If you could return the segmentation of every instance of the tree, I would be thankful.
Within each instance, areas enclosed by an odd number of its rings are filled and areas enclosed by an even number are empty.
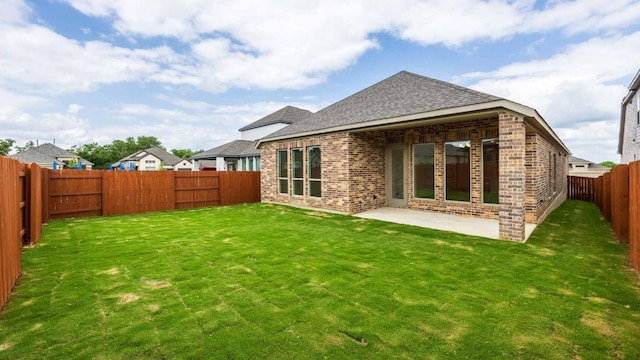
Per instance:
[[[24,146],[20,147],[21,146],[16,146],[15,148],[16,152],[22,152],[32,148],[36,145],[35,144],[34,142],[30,140],[31,141],[27,141]]]
[[[8,138],[7,139],[1,140],[0,141],[0,155],[8,155],[12,148],[15,143],[15,140]]]
[[[158,147],[164,150],[166,150],[166,149],[156,137],[152,136],[138,136],[136,142],[135,142],[137,149],[136,151],[150,148],[154,147]]]
[[[93,163],[93,168],[98,169],[107,169],[110,163],[117,161],[117,159],[114,161],[109,148],[109,145],[102,146],[95,142],[89,144],[85,144],[76,149],[75,152],[78,156],[87,160]]]
[[[171,153],[181,158],[185,159],[189,159],[193,156],[199,153],[204,151],[205,150],[200,150],[194,151],[190,149],[171,149]]]
[[[610,168],[612,168],[616,166],[617,164],[615,162],[611,161],[603,161],[605,162],[601,162],[600,165]]]
[[[132,137],[128,137],[124,140],[114,140],[111,144],[101,145],[97,143],[84,144],[76,149],[75,153],[79,156],[94,163],[94,168],[99,169],[107,169],[109,165],[116,162],[121,159],[139,151],[153,147],[157,147],[165,149],[157,138],[153,136],[139,136],[136,138]]]

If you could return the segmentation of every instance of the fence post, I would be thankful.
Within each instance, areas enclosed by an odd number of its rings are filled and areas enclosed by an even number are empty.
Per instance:
[[[640,190],[640,160],[629,164],[629,207],[629,232],[628,236],[629,244],[629,258],[631,266],[635,269],[636,272],[640,273]]]
[[[603,213],[606,220],[610,222],[611,220],[611,174],[607,172],[604,176],[603,187]]]
[[[29,234],[28,239],[30,244],[36,244],[42,235],[42,188],[42,175],[41,168],[36,164],[34,163],[29,166],[29,187],[28,191],[30,192],[29,203],[29,210],[28,214],[29,222]]]
[[[629,172],[628,165],[624,164],[616,166],[611,172],[611,182],[612,190],[611,201],[612,207],[611,212],[612,226],[619,242],[628,242],[629,210]]]

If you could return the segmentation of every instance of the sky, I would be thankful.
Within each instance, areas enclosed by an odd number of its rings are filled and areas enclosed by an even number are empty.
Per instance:
[[[0,0],[0,139],[11,138],[23,146],[27,141],[52,142],[64,149],[95,142],[101,145],[132,136],[156,136],[167,149],[206,150],[239,138],[239,128],[287,105],[316,111],[403,70],[479,90],[535,108],[576,156],[596,162],[620,160],[617,150],[621,101],[640,66],[640,1],[610,0],[549,1],[441,0],[268,0]]]

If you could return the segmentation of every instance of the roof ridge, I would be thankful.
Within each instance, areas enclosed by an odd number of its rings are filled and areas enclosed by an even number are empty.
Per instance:
[[[479,91],[466,87],[430,77],[414,73],[406,70],[403,70],[397,74],[404,73],[408,75],[424,79],[438,83],[445,86],[472,94],[479,95],[495,97],[499,99],[505,100],[504,98],[483,92]]]

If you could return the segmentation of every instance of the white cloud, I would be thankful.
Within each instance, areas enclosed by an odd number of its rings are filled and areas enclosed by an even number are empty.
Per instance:
[[[571,47],[564,52],[543,60],[539,60],[509,64],[494,71],[464,74],[459,80],[467,82],[474,81],[473,88],[500,96],[534,107],[554,126],[565,126],[570,123],[576,123],[614,117],[618,115],[620,100],[626,93],[626,87],[615,82],[625,76],[635,73],[638,65],[637,60],[640,53],[640,32],[624,36],[597,37]]]
[[[256,102],[239,106],[212,105],[202,101],[157,97],[167,102],[166,106],[155,107],[131,98],[128,104],[106,105],[108,115],[130,120],[135,126],[107,125],[89,128],[89,121],[77,117],[81,108],[67,105],[74,102],[83,102],[82,114],[95,114],[85,102],[71,98],[45,116],[39,112],[40,107],[52,105],[58,97],[95,91],[108,85],[132,82],[137,84],[158,83],[176,94],[181,89],[199,89],[214,93],[234,88],[301,89],[324,82],[328,76],[353,64],[366,52],[381,47],[375,36],[382,33],[421,45],[438,44],[453,48],[468,44],[479,46],[484,42],[505,40],[522,34],[532,34],[545,39],[545,48],[551,47],[559,29],[569,39],[596,36],[547,59],[505,65],[494,71],[468,74],[460,78],[480,90],[509,98],[537,108],[556,129],[569,129],[570,124],[591,131],[590,123],[610,125],[617,114],[619,101],[625,90],[618,80],[636,72],[640,50],[640,32],[628,34],[633,25],[640,23],[640,1],[608,0],[550,1],[541,6],[536,0],[461,0],[457,1],[415,0],[312,1],[284,0],[187,0],[179,2],[167,0],[63,0],[87,16],[96,17],[111,25],[114,33],[108,35],[81,22],[77,27],[83,34],[101,40],[84,42],[68,38],[46,27],[28,23],[31,13],[28,3],[17,0],[5,0],[0,17],[0,126],[15,121],[21,130],[11,130],[15,138],[50,136],[49,132],[55,132],[58,139],[76,135],[76,141],[94,141],[96,134],[107,141],[133,135],[154,135],[181,148],[178,134],[184,134],[194,146],[211,147],[214,141],[237,137],[236,128],[278,109],[282,103]],[[148,134],[149,125],[157,123],[156,134]],[[150,39],[165,46],[145,47]],[[123,38],[130,41],[125,47],[115,43]],[[57,129],[52,123],[39,128],[45,121],[61,123]],[[498,54],[504,63],[510,54]],[[528,50],[533,51],[538,43],[534,42]],[[112,120],[92,118],[91,122]]]
[[[2,51],[0,58],[0,85],[15,88],[23,92],[52,95],[75,92],[83,92],[92,90],[101,85],[137,80],[144,81],[154,74],[159,74],[164,63],[175,61],[177,56],[169,47],[161,47],[150,49],[133,50],[114,46],[106,42],[96,41],[87,42],[83,44],[66,38],[44,27],[32,25],[23,27],[12,27],[0,32],[0,47]]]
[[[28,141],[41,142],[53,142],[55,138],[56,143],[65,148],[77,143],[80,139],[86,139],[89,133],[90,125],[88,120],[75,116],[78,115],[70,112],[64,113],[60,113],[52,112],[35,115],[28,113],[14,107],[6,106],[0,106],[0,126],[3,130],[3,138],[11,138],[15,140],[17,145],[22,145]]]
[[[474,82],[470,87],[485,92],[494,94],[536,108],[577,156],[593,160],[618,160],[616,153],[621,99],[627,92],[626,86],[619,83],[619,79],[634,74],[638,68],[638,54],[640,54],[640,31],[624,36],[597,37],[570,47],[564,52],[543,60],[539,60],[509,64],[494,71],[471,73],[462,76],[458,80],[465,82]]]
[[[618,143],[618,139],[619,119],[611,119],[588,123],[578,124],[571,128],[557,128],[556,132],[570,149],[574,156],[587,159],[594,162],[599,163],[605,161],[619,162],[620,158],[616,151]]]
[[[1,30],[4,24],[16,24],[23,23],[26,19],[30,13],[30,8],[25,4],[23,0],[3,0],[2,5],[2,11],[0,11],[0,28]]]
[[[69,104],[67,112],[70,114],[74,114],[74,115],[78,113],[78,112],[84,107],[78,104]]]
[[[231,87],[278,89],[299,89],[323,82],[329,74],[353,64],[364,53],[379,46],[374,35],[385,31],[405,40],[425,45],[440,44],[452,47],[479,40],[496,40],[508,38],[521,33],[544,33],[562,28],[569,34],[616,30],[638,22],[640,18],[640,3],[636,1],[606,0],[553,1],[538,9],[534,0],[506,1],[461,0],[457,1],[423,0],[400,0],[392,2],[373,0],[353,2],[337,0],[310,1],[282,0],[272,1],[240,0],[191,0],[184,2],[165,0],[143,1],[111,0],[66,0],[84,14],[112,19],[114,28],[121,34],[135,38],[158,37],[175,38],[189,45],[192,62],[168,67],[144,76],[148,80],[172,84],[188,84],[210,92],[222,92]]]

